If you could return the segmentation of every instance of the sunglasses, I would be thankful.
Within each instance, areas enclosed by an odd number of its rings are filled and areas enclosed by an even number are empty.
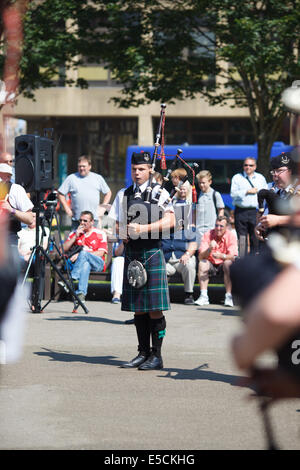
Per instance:
[[[252,164],[244,164],[244,167],[253,167],[256,165]]]
[[[80,222],[84,222],[87,223],[92,221],[85,219],[84,219],[79,219]]]
[[[271,170],[270,173],[272,176],[277,175],[279,175],[283,173],[289,169],[287,168],[283,169],[281,169]]]
[[[215,224],[215,227],[218,228],[224,228],[227,226],[219,224]]]

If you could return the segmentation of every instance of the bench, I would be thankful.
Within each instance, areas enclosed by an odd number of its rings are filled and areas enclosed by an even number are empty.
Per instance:
[[[111,279],[111,265],[113,257],[113,243],[118,240],[114,237],[108,237],[108,250],[105,263],[106,265],[106,272],[91,272],[88,280],[92,283],[109,283]],[[51,291],[55,293],[59,291],[58,282],[60,278],[57,273],[53,270],[49,264],[46,265],[45,286],[45,290],[44,299],[48,301],[51,297]],[[168,277],[168,281],[170,288],[177,287],[182,288],[182,294],[183,292],[183,285],[182,276],[177,272],[173,275]],[[211,276],[209,280],[209,286],[217,285],[220,286],[224,285],[223,275],[216,276]],[[53,235],[55,242],[59,247],[59,237],[57,231]],[[198,280],[196,274],[195,289],[199,288]]]
[[[113,244],[118,240],[114,237],[108,237],[107,242],[107,253],[105,257],[105,261],[106,269],[104,272],[93,272],[93,270],[90,274],[89,280],[92,281],[110,281],[111,269],[111,264],[113,256],[112,257],[113,251]],[[52,282],[54,282],[54,292],[57,292],[58,286],[58,281],[61,279],[55,271],[52,274]]]

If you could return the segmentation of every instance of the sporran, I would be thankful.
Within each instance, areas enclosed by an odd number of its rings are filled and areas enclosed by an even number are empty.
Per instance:
[[[147,282],[147,274],[146,270],[144,266],[141,262],[137,260],[134,260],[129,263],[128,267],[127,274],[128,283],[133,287],[138,289],[144,286]]]

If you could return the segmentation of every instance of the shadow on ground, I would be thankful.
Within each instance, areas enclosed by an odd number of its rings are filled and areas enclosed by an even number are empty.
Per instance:
[[[158,377],[176,380],[205,380],[228,383],[233,386],[241,386],[242,376],[238,376],[210,371],[207,362],[192,369],[170,368],[167,367],[155,372],[159,374]],[[125,362],[118,359],[114,356],[87,356],[70,353],[66,351],[56,351],[44,348],[40,351],[33,353],[39,356],[49,357],[49,360],[63,362],[81,362],[91,364],[99,364],[119,367]]]

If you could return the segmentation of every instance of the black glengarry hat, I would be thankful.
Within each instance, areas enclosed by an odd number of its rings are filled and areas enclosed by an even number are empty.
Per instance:
[[[292,171],[292,173],[295,173],[296,169],[296,163],[293,159],[290,152],[282,152],[281,154],[271,159],[271,165],[272,169],[277,169],[282,167],[286,167]]]
[[[132,154],[131,160],[131,164],[137,165],[140,164],[151,164],[151,156],[149,152],[147,152],[141,151],[140,153],[134,152]]]

